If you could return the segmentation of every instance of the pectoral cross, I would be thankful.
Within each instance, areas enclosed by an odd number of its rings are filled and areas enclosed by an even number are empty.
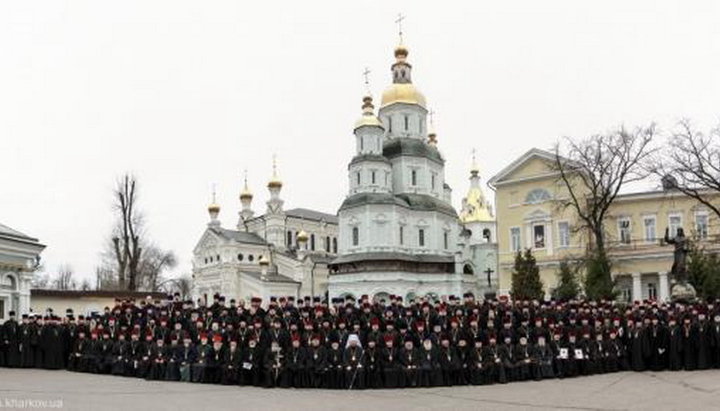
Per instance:
[[[398,27],[398,28],[400,43],[401,44],[403,43],[403,39],[402,22],[405,18],[400,12],[398,15],[398,18],[394,21],[397,23]]]

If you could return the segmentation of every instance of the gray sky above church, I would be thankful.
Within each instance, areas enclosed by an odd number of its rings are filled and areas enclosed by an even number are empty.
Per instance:
[[[467,188],[472,147],[477,148],[479,164],[484,181],[531,147],[549,148],[560,135],[585,136],[622,124],[634,125],[657,121],[663,130],[687,116],[706,128],[716,123],[720,101],[720,3],[713,1],[512,1],[508,2],[328,1],[243,2],[239,1],[15,1],[0,2],[0,220],[48,245],[43,258],[51,273],[62,263],[70,263],[79,274],[91,277],[110,227],[111,192],[115,179],[126,170],[137,174],[141,185],[141,203],[153,241],[178,253],[181,271],[189,272],[191,252],[208,219],[206,209],[215,183],[224,226],[236,225],[243,170],[248,169],[256,213],[264,211],[273,152],[277,154],[286,208],[302,207],[335,213],[347,190],[346,165],[355,150],[352,127],[360,112],[364,67],[370,67],[370,87],[376,99],[390,80],[391,53],[398,40],[395,20],[399,11],[407,16],[403,25],[414,81],[433,108],[440,149],[447,159],[446,171],[456,208]]]

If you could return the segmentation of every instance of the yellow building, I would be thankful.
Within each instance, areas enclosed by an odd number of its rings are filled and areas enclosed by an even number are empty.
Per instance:
[[[509,294],[514,260],[517,251],[530,248],[537,260],[542,280],[548,294],[556,287],[559,263],[566,258],[573,259],[584,255],[590,236],[589,232],[577,229],[577,217],[571,209],[563,209],[557,200],[567,195],[566,187],[550,166],[554,160],[554,154],[540,149],[532,149],[506,167],[490,180],[489,184],[495,191],[498,249],[499,295]],[[720,238],[720,226],[708,208],[676,191],[657,190],[619,195],[614,202],[605,225],[607,243],[613,264],[613,271],[620,297],[626,301],[648,299],[668,300],[670,293],[670,282],[668,276],[673,260],[673,248],[662,241],[667,227],[673,234],[678,227],[683,227],[687,235],[696,238],[709,249],[719,249],[716,239]],[[720,203],[720,195],[714,199]]]

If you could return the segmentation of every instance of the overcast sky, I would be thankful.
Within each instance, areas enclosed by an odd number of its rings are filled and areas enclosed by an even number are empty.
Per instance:
[[[715,123],[720,112],[720,2],[714,1],[496,1],[438,2],[398,1],[115,1],[16,1],[0,2],[0,222],[38,238],[47,246],[42,259],[52,274],[60,264],[70,264],[80,276],[92,277],[111,224],[111,190],[118,176],[129,170],[140,179],[141,203],[152,239],[180,256],[179,272],[189,272],[192,249],[205,227],[212,186],[216,183],[223,225],[236,226],[243,169],[248,168],[256,213],[264,211],[273,152],[277,154],[286,208],[303,207],[335,213],[347,191],[346,166],[355,148],[351,127],[360,113],[364,67],[369,66],[372,92],[377,98],[389,82],[393,48],[397,42],[396,13],[406,14],[404,29],[415,84],[423,91],[435,115],[440,149],[447,159],[446,174],[457,208],[466,189],[471,149],[476,147],[484,180],[532,147],[548,148],[561,136],[587,136],[623,124],[631,126],[655,121],[665,130],[685,116],[705,128]]]

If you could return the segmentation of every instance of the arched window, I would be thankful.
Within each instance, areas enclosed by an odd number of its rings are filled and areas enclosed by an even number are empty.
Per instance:
[[[544,202],[550,200],[551,196],[547,190],[538,188],[539,189],[534,189],[529,192],[526,197],[525,202],[531,204],[536,204]]]
[[[358,246],[359,244],[359,231],[358,227],[353,227],[352,230],[352,242],[353,246]]]
[[[296,231],[295,234],[295,246],[298,246],[299,244],[297,239],[299,232]]]
[[[241,253],[240,253],[237,255],[238,261],[243,261],[244,259],[244,255]]]
[[[425,245],[425,230],[421,228],[421,229],[418,230],[418,243],[420,247],[424,247]]]
[[[331,241],[330,236],[326,236],[325,245],[325,251],[329,253],[331,250]]]
[[[409,117],[408,115],[404,115],[404,127],[405,131],[408,131],[409,129]]]
[[[469,275],[475,274],[474,273],[474,271],[471,265],[469,264],[465,264],[463,267],[463,273]]]
[[[312,234],[310,236],[310,247],[311,251],[314,251],[315,249],[315,236],[316,235]]]
[[[412,170],[411,173],[411,184],[412,186],[416,186],[417,184],[417,172],[416,170]]]
[[[446,230],[443,234],[443,236],[444,248],[447,249],[449,248],[449,236],[447,231]]]
[[[335,236],[333,239],[333,253],[336,254],[337,254],[338,250],[337,239]]]
[[[252,262],[254,261],[254,257],[251,253],[248,257],[248,261]]]
[[[292,246],[293,242],[293,236],[292,231],[287,231],[287,246],[290,247]]]

